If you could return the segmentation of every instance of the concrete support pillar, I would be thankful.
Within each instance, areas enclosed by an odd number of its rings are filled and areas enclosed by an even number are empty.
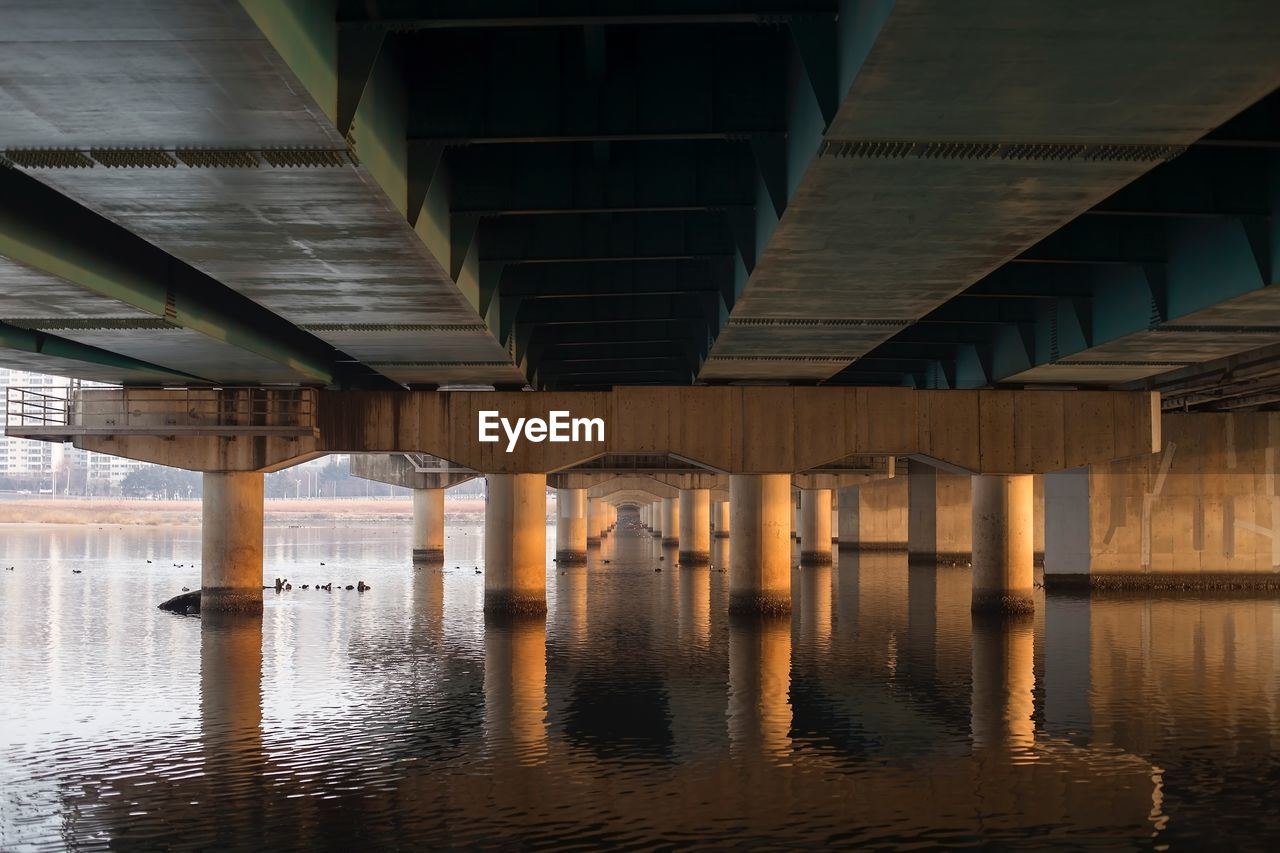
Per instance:
[[[763,475],[730,475],[732,543],[730,558],[730,610],[738,612],[788,613],[791,607],[790,580],[791,569],[790,554],[791,483],[789,474],[767,474]]]
[[[851,550],[855,547],[859,539],[859,487],[847,487],[838,490],[837,503],[838,525],[836,529],[840,531],[839,544],[840,550]]]
[[[680,498],[663,498],[662,503],[662,545],[679,545],[679,510]]]
[[[971,561],[972,543],[971,535],[972,523],[970,476],[951,473],[913,460],[910,464],[908,476],[908,554],[910,563],[924,566],[947,565],[966,565]]]
[[[793,493],[788,496],[788,500],[790,509],[790,533],[792,539],[799,540],[801,531],[799,496]]]
[[[415,563],[442,565],[444,558],[444,489],[438,488],[414,489],[413,498],[412,558]]]
[[[730,501],[717,501],[714,505],[714,520],[715,538],[729,538],[731,527],[730,520]]]
[[[908,546],[908,477],[895,477],[841,490],[839,496],[839,538],[841,550],[872,551],[906,551]]]
[[[654,538],[660,538],[663,536],[662,527],[663,509],[661,500],[656,500],[651,505],[651,533]]]
[[[706,489],[682,489],[679,501],[680,524],[679,531],[679,561],[682,566],[707,566],[710,562],[710,491]]]
[[[830,514],[830,523],[831,541],[833,545],[839,543],[839,517],[838,510],[834,503],[835,496],[833,494],[833,507]]]
[[[801,562],[814,565],[830,564],[832,560],[831,539],[831,489],[803,489],[801,493]]]
[[[587,505],[588,501],[586,489],[557,489],[556,561],[560,564],[578,564],[585,563],[587,558]]]
[[[1032,475],[978,475],[973,477],[972,542],[972,607],[973,611],[1021,613],[1033,611],[1034,509]]]
[[[598,498],[588,498],[586,540],[588,547],[600,545],[601,533],[603,526],[603,501]]]
[[[220,611],[261,613],[263,605],[263,533],[264,507],[263,474],[259,472],[206,472],[203,476],[201,585],[201,611]]]
[[[487,476],[488,494],[485,525],[485,611],[490,612],[525,614],[542,614],[546,612],[546,474],[492,474]]]

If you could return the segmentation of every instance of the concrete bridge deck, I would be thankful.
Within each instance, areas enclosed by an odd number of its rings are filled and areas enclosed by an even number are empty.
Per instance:
[[[555,389],[757,381],[964,388],[1028,383],[1104,387],[1258,347],[1267,333],[1274,203],[1266,179],[1275,124],[1280,16],[1263,0],[1164,3],[1157,15],[1141,7],[1092,2],[1063,9],[1009,2],[926,4],[911,0],[767,0],[540,5],[536,14],[509,0],[460,16],[435,4],[233,0],[163,5],[58,0],[4,11],[0,160],[0,364],[131,384],[304,384],[383,388],[472,384]]]

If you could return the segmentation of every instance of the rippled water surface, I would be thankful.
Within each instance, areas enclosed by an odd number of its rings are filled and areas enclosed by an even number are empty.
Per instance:
[[[406,531],[393,526],[346,529],[268,529],[266,578],[289,577],[293,591],[268,593],[262,619],[184,618],[158,611],[154,604],[199,581],[199,530],[22,526],[2,529],[5,571],[0,572],[0,850],[121,849],[289,850],[470,847],[863,846],[917,848],[944,845],[1268,848],[1280,835],[1280,607],[1271,599],[1047,598],[1027,623],[971,624],[967,570],[907,568],[904,557],[843,554],[838,567],[795,571],[790,620],[741,620],[727,616],[727,543],[717,539],[714,569],[679,570],[651,537],[623,531],[607,541],[586,568],[549,568],[546,620],[486,620],[482,613],[482,536],[479,527],[452,528],[444,571],[412,568]],[[337,589],[359,579],[374,587],[364,594]],[[334,581],[332,594],[299,587]]]

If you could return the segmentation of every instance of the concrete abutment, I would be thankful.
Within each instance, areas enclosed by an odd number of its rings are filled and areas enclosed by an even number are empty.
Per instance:
[[[1223,413],[1165,414],[1162,419],[1163,445],[1159,453],[1054,472],[1045,476],[1045,585],[1047,590],[1280,591],[1280,501],[1277,472],[1280,461],[1280,413]]]

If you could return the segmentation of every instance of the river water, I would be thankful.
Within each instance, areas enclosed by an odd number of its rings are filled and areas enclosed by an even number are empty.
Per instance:
[[[0,583],[0,850],[323,850],[497,848],[870,846],[914,849],[946,845],[1266,848],[1280,836],[1280,605],[1267,598],[1041,597],[1032,620],[1010,623],[971,622],[966,569],[909,569],[903,556],[841,555],[839,566],[793,571],[794,613],[787,621],[729,618],[726,541],[717,540],[712,570],[679,570],[650,536],[620,531],[585,568],[549,568],[546,620],[484,619],[482,529],[452,526],[444,571],[411,568],[407,531],[394,527],[267,529],[265,578],[289,577],[293,591],[269,591],[261,620],[181,618],[154,605],[199,580],[199,529],[62,527],[7,526]],[[364,594],[338,588],[360,580],[373,586]],[[333,593],[299,587],[333,581]]]

